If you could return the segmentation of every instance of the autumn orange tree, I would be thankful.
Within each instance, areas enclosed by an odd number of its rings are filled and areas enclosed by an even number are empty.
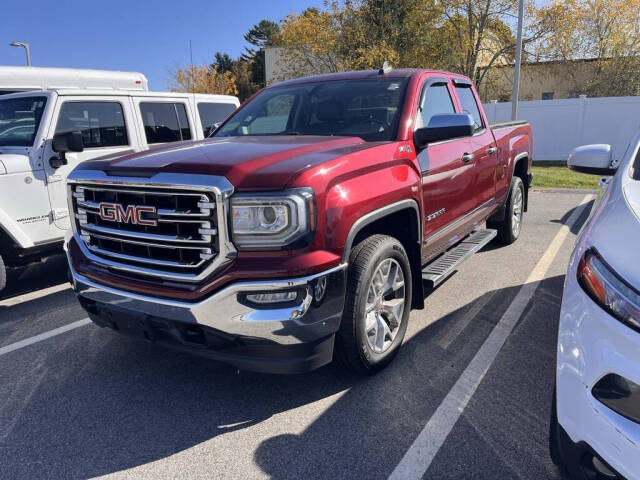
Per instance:
[[[640,95],[640,0],[556,0],[551,4],[552,14],[545,19],[551,31],[537,43],[535,52],[538,58],[544,60],[579,61],[574,68],[567,70],[576,92],[594,96]]]
[[[324,9],[309,9],[300,15],[291,15],[284,20],[279,37],[279,45],[286,51],[281,65],[286,76],[344,70],[378,68],[385,60],[393,65],[402,67],[435,68],[464,73],[481,84],[488,67],[513,62],[515,47],[515,37],[512,31],[517,10],[517,0],[346,0],[342,2],[327,2]],[[536,13],[527,23],[526,44],[538,39],[545,30],[543,15],[538,15],[534,0],[529,0],[528,10]]]
[[[178,92],[200,93],[213,94],[238,95],[238,90],[236,84],[236,78],[232,71],[219,72],[219,68],[217,64],[199,66],[193,65],[182,67],[178,67],[171,71],[171,80],[170,87],[171,91]]]

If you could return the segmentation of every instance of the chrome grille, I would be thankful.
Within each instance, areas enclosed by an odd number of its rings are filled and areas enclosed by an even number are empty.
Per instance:
[[[82,250],[92,260],[106,267],[147,275],[183,280],[199,280],[235,257],[235,250],[227,237],[226,214],[228,197],[232,191],[230,184],[222,177],[195,175],[159,174],[149,179],[124,177],[120,178],[109,177],[101,171],[73,172],[69,178],[69,198],[74,217],[74,231]],[[124,212],[130,207],[151,207],[140,218],[144,224],[139,224],[130,218],[107,219],[100,211],[101,205],[115,205]]]

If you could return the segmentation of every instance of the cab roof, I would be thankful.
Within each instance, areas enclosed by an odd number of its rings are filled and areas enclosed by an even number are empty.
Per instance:
[[[285,86],[315,82],[346,80],[368,79],[379,78],[409,78],[422,73],[429,73],[446,76],[453,76],[457,78],[469,79],[465,76],[449,72],[426,69],[394,69],[384,74],[377,70],[354,71],[314,75],[285,81],[271,85],[268,88]]]

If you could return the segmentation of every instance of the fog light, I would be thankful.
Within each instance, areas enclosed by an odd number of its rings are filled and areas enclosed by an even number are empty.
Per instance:
[[[314,298],[317,303],[321,302],[325,295],[327,287],[327,278],[326,276],[316,280],[313,288],[314,292]]]
[[[261,304],[268,304],[289,302],[294,301],[297,297],[297,292],[293,291],[286,292],[264,293],[247,294],[246,299],[254,303]]]
[[[640,386],[629,380],[615,374],[608,374],[595,384],[592,390],[593,396],[599,401],[618,414],[632,421],[640,424]]]

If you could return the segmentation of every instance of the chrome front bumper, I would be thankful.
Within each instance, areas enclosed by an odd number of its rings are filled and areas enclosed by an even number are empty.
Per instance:
[[[151,297],[109,287],[95,282],[74,270],[69,260],[74,290],[84,305],[89,301],[104,307],[160,319],[208,327],[229,336],[263,340],[281,345],[291,345],[310,342],[334,334],[339,328],[344,302],[346,275],[346,264],[309,276],[286,279],[236,282],[226,287],[203,300],[194,303]],[[242,298],[246,293],[280,291],[298,290],[302,299],[299,304],[277,308],[252,304]],[[320,281],[322,287],[326,280],[326,288],[320,299],[321,288],[315,288]]]

